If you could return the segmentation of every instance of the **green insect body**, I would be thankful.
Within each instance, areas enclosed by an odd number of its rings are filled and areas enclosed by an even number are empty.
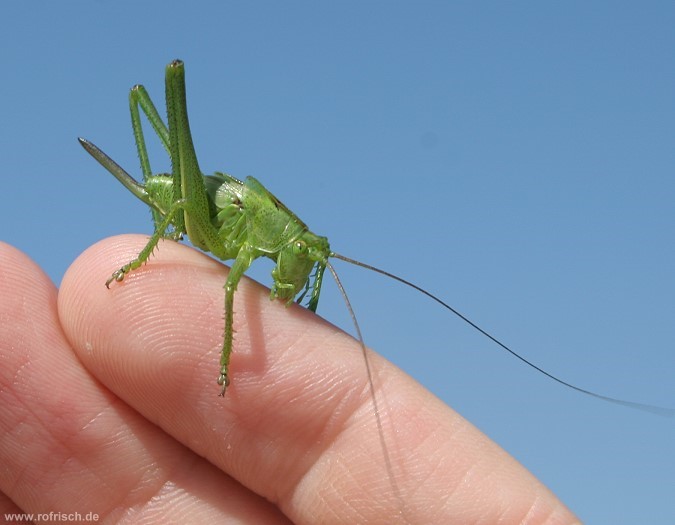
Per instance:
[[[138,257],[113,273],[106,283],[123,280],[125,275],[141,266],[147,260],[161,238],[179,239],[185,234],[195,246],[223,260],[234,260],[225,285],[225,326],[218,381],[223,395],[230,381],[228,370],[233,344],[233,300],[239,281],[255,259],[265,256],[277,263],[272,272],[273,282],[270,297],[290,304],[297,298],[300,303],[311,289],[307,308],[316,312],[324,272],[331,253],[327,238],[316,235],[291,211],[252,176],[243,181],[226,174],[203,175],[200,171],[190,132],[187,113],[183,62],[175,60],[166,67],[166,89],[168,128],[163,122],[145,89],[135,85],[130,94],[132,122],[145,182],[141,185],[91,142],[79,139],[83,147],[137,197],[152,208],[155,231]],[[152,175],[140,118],[139,106],[146,115],[172,160],[172,174]]]
[[[168,126],[164,123],[144,87],[137,84],[130,93],[131,120],[145,183],[140,184],[100,149],[87,140],[79,138],[81,145],[132,193],[151,208],[154,224],[154,232],[147,244],[135,259],[113,273],[105,284],[123,280],[126,274],[138,268],[148,259],[160,239],[180,240],[186,234],[194,246],[224,260],[234,260],[225,285],[225,326],[218,381],[223,396],[230,381],[228,369],[233,345],[233,300],[239,281],[255,259],[265,256],[277,263],[272,272],[273,283],[269,297],[287,302],[300,302],[310,293],[306,308],[316,312],[324,273],[328,267],[336,282],[352,318],[363,353],[378,427],[382,439],[382,427],[370,368],[359,326],[346,294],[328,259],[336,258],[384,275],[416,290],[430,298],[522,362],[562,385],[578,392],[616,404],[671,417],[675,415],[675,410],[606,396],[574,385],[549,373],[522,356],[448,304],[426,290],[398,276],[331,251],[327,238],[316,235],[292,212],[252,176],[243,181],[223,173],[203,175],[199,167],[191,136],[187,113],[184,65],[179,59],[166,66],[166,100]],[[139,108],[146,116],[171,159],[173,173],[152,175],[142,127]],[[384,460],[389,464],[388,455],[383,443]]]

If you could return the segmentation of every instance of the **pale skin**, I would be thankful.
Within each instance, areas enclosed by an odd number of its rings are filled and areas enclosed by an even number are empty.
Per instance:
[[[103,285],[110,272],[136,255],[148,240],[142,236],[122,236],[104,240],[83,253],[66,273],[59,290],[26,255],[0,242],[0,512],[97,513],[101,522],[194,523],[381,523],[456,524],[486,523],[571,524],[579,521],[532,475],[473,426],[392,365],[371,353],[391,470],[385,467],[359,343],[305,309],[269,301],[267,289],[243,278],[235,300],[235,345],[231,366],[232,383],[221,399],[215,375],[222,340],[223,290],[227,267],[188,247],[165,240],[148,264],[108,290]]]

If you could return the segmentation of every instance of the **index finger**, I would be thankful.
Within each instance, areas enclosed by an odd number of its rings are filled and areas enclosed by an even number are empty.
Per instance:
[[[244,278],[235,296],[235,346],[231,363],[232,384],[222,399],[216,382],[223,329],[223,290],[228,268],[202,254],[173,242],[163,242],[148,264],[107,289],[102,284],[111,272],[136,256],[146,241],[140,236],[126,236],[102,241],[80,256],[64,278],[59,297],[59,311],[64,330],[86,367],[103,383],[158,426],[247,487],[275,503],[297,523],[465,523],[480,520],[518,522],[554,517],[561,523],[574,523],[574,517],[530,474],[471,425],[386,361],[371,353],[382,424],[380,435],[359,345],[351,337],[303,308],[269,301],[267,289]]]

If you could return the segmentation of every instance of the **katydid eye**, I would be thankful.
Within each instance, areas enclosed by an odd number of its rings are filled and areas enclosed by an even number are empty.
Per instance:
[[[296,241],[293,247],[293,251],[294,255],[304,255],[307,253],[308,249],[306,243],[302,241]]]

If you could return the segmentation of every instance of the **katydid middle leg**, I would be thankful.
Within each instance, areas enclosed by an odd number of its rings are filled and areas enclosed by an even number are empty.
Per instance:
[[[233,330],[234,297],[238,284],[244,274],[258,255],[253,248],[246,245],[240,249],[230,270],[225,286],[225,327],[223,344],[220,363],[220,374],[218,380],[218,384],[222,386],[220,395],[223,396],[227,387],[230,383],[229,376],[229,363],[233,345],[234,329]]]

